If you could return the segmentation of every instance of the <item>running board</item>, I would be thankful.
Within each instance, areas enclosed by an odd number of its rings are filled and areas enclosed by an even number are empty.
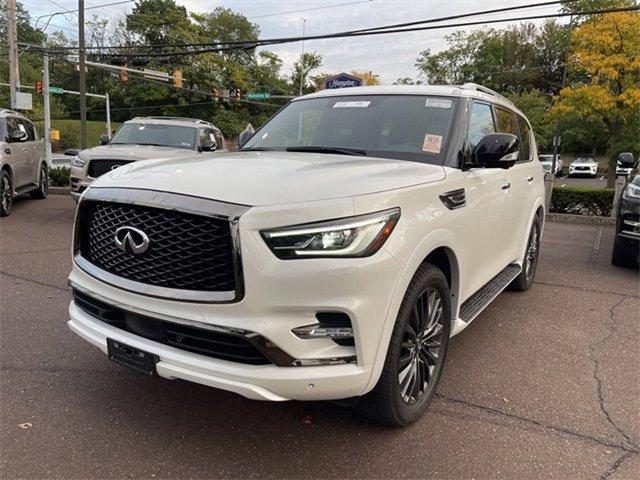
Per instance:
[[[476,318],[520,273],[522,269],[520,265],[516,263],[512,263],[507,266],[492,279],[470,297],[461,305],[458,319],[455,322],[452,331],[453,335],[457,334]]]
[[[32,183],[15,189],[15,194],[16,196],[24,194],[36,189],[40,186],[36,183]]]

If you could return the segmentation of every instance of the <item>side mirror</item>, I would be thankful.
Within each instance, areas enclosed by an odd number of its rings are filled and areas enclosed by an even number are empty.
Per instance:
[[[244,130],[239,134],[238,143],[238,148],[242,148],[254,134],[254,132],[246,130]]]
[[[218,148],[215,142],[211,140],[207,140],[202,143],[200,147],[200,151],[205,152],[209,152],[214,151]]]
[[[109,141],[109,137],[107,134],[104,134],[100,135],[100,144],[102,145],[106,145]]]
[[[514,165],[518,158],[519,146],[519,140],[515,135],[504,133],[495,133],[493,134],[488,134],[481,138],[474,150],[473,155],[475,163],[483,165],[488,168],[509,168]]]
[[[13,131],[9,134],[9,141],[12,142],[19,142],[26,141],[27,137],[27,133],[23,131],[18,129]]]
[[[629,152],[624,152],[619,154],[618,159],[617,159],[621,167],[626,168],[631,168],[635,167],[635,159],[633,153]]]
[[[64,151],[64,155],[69,156],[77,156],[77,155],[80,151],[79,149],[69,148],[71,149],[67,149]]]

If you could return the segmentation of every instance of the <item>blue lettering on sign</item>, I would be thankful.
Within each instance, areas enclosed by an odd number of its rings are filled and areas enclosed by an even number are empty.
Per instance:
[[[332,77],[325,79],[325,88],[328,89],[342,88],[355,87],[362,86],[363,81],[360,78],[346,74],[343,74]]]

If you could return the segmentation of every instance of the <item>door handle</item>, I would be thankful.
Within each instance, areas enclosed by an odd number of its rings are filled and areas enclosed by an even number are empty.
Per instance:
[[[530,176],[526,178],[526,181],[530,183],[533,182],[534,178],[533,176]]]
[[[510,188],[511,186],[511,184],[510,183],[506,183],[501,186],[502,191],[503,190],[506,190]]]

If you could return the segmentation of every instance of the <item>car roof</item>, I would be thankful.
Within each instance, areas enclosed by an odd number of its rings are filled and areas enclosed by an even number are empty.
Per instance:
[[[466,83],[462,85],[395,85],[354,87],[333,89],[327,89],[299,97],[292,101],[297,101],[306,99],[339,96],[376,95],[419,95],[474,98],[495,103],[514,111],[522,116],[526,118],[524,114],[507,98],[495,91],[481,85],[473,83]]]
[[[0,109],[0,117],[15,116],[28,120],[28,118],[24,115],[18,112],[9,109],[5,109],[4,108]]]

